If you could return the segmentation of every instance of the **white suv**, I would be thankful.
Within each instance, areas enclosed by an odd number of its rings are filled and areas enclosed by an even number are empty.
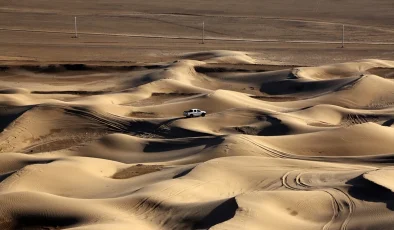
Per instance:
[[[183,115],[187,117],[197,117],[201,116],[204,117],[206,115],[206,111],[204,111],[197,109],[191,109],[188,111],[184,111]]]

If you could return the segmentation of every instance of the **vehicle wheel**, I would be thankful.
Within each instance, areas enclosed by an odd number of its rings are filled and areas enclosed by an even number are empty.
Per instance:
[[[195,116],[192,114],[188,116],[190,117],[188,118],[193,118]]]
[[[203,114],[200,116],[205,117],[205,113],[201,113]]]

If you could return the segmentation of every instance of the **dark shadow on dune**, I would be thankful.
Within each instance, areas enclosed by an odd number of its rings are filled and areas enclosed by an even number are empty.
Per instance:
[[[196,72],[204,74],[209,73],[218,73],[235,72],[254,72],[256,71],[245,69],[225,67],[219,67],[221,66],[215,67],[197,66],[194,67],[194,68]],[[261,72],[265,72],[263,71],[258,71]]]
[[[286,135],[292,130],[285,124],[283,124],[281,120],[274,117],[268,116],[266,117],[266,121],[270,122],[271,124],[270,126],[265,128],[258,133],[259,136],[275,136]]]
[[[12,114],[14,115],[4,116],[0,116],[0,132],[1,132],[11,123],[21,115],[22,114]]]
[[[0,92],[0,94],[13,94],[17,93],[15,90],[11,89],[1,89]]]
[[[200,137],[213,136],[215,135],[199,132],[190,130],[182,128],[176,127],[172,127],[170,132],[168,132],[164,135],[167,137],[174,138],[194,137]]]
[[[182,56],[182,59],[190,59],[195,60],[202,61],[216,57],[216,56],[213,52],[205,51],[201,51],[203,52],[198,52],[185,55]]]
[[[301,111],[309,109],[315,106],[308,106],[303,108],[302,108],[297,111]]]
[[[30,93],[35,94],[68,94],[73,95],[88,96],[97,95],[101,95],[106,94],[111,92],[109,91],[33,91]]]
[[[190,96],[201,95],[201,93],[152,93],[151,96],[175,96],[173,97],[182,96]]]
[[[368,157],[363,157],[361,161],[363,162],[372,163],[378,163],[380,167],[381,166],[391,166],[394,162],[394,154],[385,154],[387,155],[383,155]]]
[[[8,66],[1,65],[0,67],[0,71],[6,71],[10,69],[10,67]]]
[[[248,135],[269,136],[276,136],[287,135],[290,133],[291,129],[285,124],[283,124],[281,120],[274,117],[268,116],[264,116],[260,115],[256,117],[256,119],[262,122],[269,123],[269,125],[264,125],[264,127],[263,128],[250,126],[244,126],[234,127],[235,130],[240,133]]]
[[[277,81],[269,82],[262,84],[259,91],[270,95],[283,95],[311,91],[311,89],[317,89],[317,84],[314,82],[303,82],[296,80],[280,80],[282,81]]]
[[[91,70],[92,68],[84,64],[67,64],[63,65],[66,70],[71,71],[82,71]]]
[[[298,77],[297,77],[291,70],[287,76],[287,79],[291,80],[295,80],[300,78]]]
[[[140,120],[133,120],[135,121],[131,121],[126,124],[125,125],[124,130],[120,133],[124,133],[128,134],[133,133],[137,135],[139,134],[148,133],[152,133],[156,134],[157,124],[152,123],[152,122]]]
[[[35,214],[15,214],[14,219],[13,229],[59,229],[76,225],[82,221],[80,218],[71,216],[53,216],[49,213],[45,214],[47,215],[41,214],[43,215]]]
[[[194,169],[194,167],[183,171],[182,172],[177,174],[174,176],[173,175],[173,179],[179,178],[185,176],[189,173]]]
[[[394,193],[390,190],[384,187],[366,179],[361,175],[354,178],[345,183],[351,185],[348,191],[350,196],[357,199],[365,201],[372,202],[385,203],[387,208],[394,212]]]
[[[27,165],[38,164],[48,164],[53,162],[57,160],[54,159],[50,159],[52,160],[31,160],[25,161],[23,162]]]
[[[13,171],[15,172],[11,172],[3,174],[0,175],[0,183],[7,179],[9,177],[14,173],[17,171]]]
[[[179,120],[186,119],[186,117],[179,117],[171,119],[170,119],[163,122],[159,124],[155,127],[154,132],[158,134],[170,134],[171,129],[168,125],[175,121]]]
[[[165,121],[159,124],[158,127],[159,129],[161,126],[165,126],[175,121],[180,120],[187,119],[187,117],[175,117],[177,118],[173,118]]]
[[[24,106],[22,107],[2,107],[0,108],[0,112],[6,111],[4,112],[8,114],[0,115],[0,132],[1,132],[11,123],[32,107],[33,106]]]
[[[304,93],[315,93],[320,94],[326,92],[338,91],[344,89],[344,87],[350,87],[360,79],[360,77],[352,77],[354,78],[322,80],[316,81],[297,79],[289,79],[269,82],[262,84],[259,91],[270,95],[284,95]]]
[[[393,125],[394,123],[394,119],[390,119],[386,121],[382,124],[382,126],[386,126],[389,127]]]
[[[192,118],[182,117],[178,117],[176,118],[170,119],[161,123],[156,126],[154,133],[158,135],[164,136],[168,138],[173,138],[194,137],[213,136],[213,135],[196,131],[188,130],[183,128],[175,127],[171,127],[168,125],[175,121],[179,120],[188,119],[194,119]]]
[[[235,198],[231,198],[221,204],[214,209],[204,218],[198,222],[193,226],[193,229],[207,229],[216,225],[220,223],[222,223],[234,217],[238,208],[238,204],[236,202]]]
[[[105,71],[138,71],[152,69],[158,69],[164,67],[161,65],[157,65],[153,64],[149,65],[109,65],[105,63],[101,65],[74,63],[67,64],[58,64],[36,65],[22,65],[14,66],[0,65],[0,71],[18,70],[22,70],[29,71],[35,73],[51,74],[56,73],[60,73],[70,71],[92,71],[96,72]]]
[[[200,138],[186,139],[177,140],[173,140],[166,142],[151,142],[146,145],[143,151],[146,152],[161,152],[178,150],[190,148],[205,145],[204,149],[221,144],[224,140],[224,138],[222,137],[204,137]]]
[[[47,73],[56,73],[68,71],[84,71],[93,70],[93,68],[88,66],[89,65],[81,64],[60,64],[62,65],[56,64],[50,64],[48,65],[27,65],[19,66],[18,68],[25,70],[32,71],[30,72]]]

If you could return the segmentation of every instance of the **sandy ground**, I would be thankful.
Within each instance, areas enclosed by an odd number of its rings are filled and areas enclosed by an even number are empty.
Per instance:
[[[313,0],[283,0],[279,2],[275,0],[217,1],[181,1],[165,0],[157,1],[123,0],[109,1],[105,0],[91,1],[39,0],[33,1],[0,1],[0,61],[10,63],[16,60],[41,64],[45,62],[50,63],[82,63],[103,62],[112,65],[120,62],[137,63],[152,63],[179,59],[185,52],[201,52],[215,50],[230,50],[250,53],[254,52],[258,55],[256,59],[266,64],[306,65],[311,66],[365,59],[386,59],[391,60],[394,55],[394,17],[392,0],[373,1],[369,0],[343,0],[339,1]],[[346,48],[341,50],[342,34],[342,25],[345,25],[345,36]],[[78,39],[74,39],[74,16],[77,16]],[[201,44],[202,32],[202,22],[205,22],[205,44]]]
[[[263,65],[249,53],[230,51],[186,53],[179,60],[146,65],[116,65],[110,66],[79,64],[3,65],[0,76],[0,228],[5,229],[281,229],[390,229],[394,222],[392,211],[394,170],[392,166],[394,130],[394,62],[374,59],[313,67]],[[207,111],[207,116],[198,118],[184,118],[182,112],[191,108],[200,108]]]
[[[161,1],[119,0],[77,1],[22,0],[0,2],[0,229],[128,229],[285,229],[325,230],[392,229],[394,224],[394,166],[394,60],[394,6],[392,0],[327,1],[293,0]],[[192,108],[207,110],[207,117],[185,118],[181,113]],[[79,37],[74,39],[74,15],[78,18]],[[341,49],[342,24],[346,29],[346,45]],[[203,20],[205,24],[205,44],[201,42]]]

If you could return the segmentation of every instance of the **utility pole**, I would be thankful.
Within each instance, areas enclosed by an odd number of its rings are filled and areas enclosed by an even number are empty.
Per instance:
[[[204,44],[204,43],[205,37],[204,39],[205,35],[205,23],[203,20],[202,27],[202,44]]]
[[[345,38],[345,25],[343,25],[342,28],[342,48],[344,48]]]
[[[75,17],[75,24],[74,22],[75,26],[75,38],[78,38],[77,25],[77,17]]]

